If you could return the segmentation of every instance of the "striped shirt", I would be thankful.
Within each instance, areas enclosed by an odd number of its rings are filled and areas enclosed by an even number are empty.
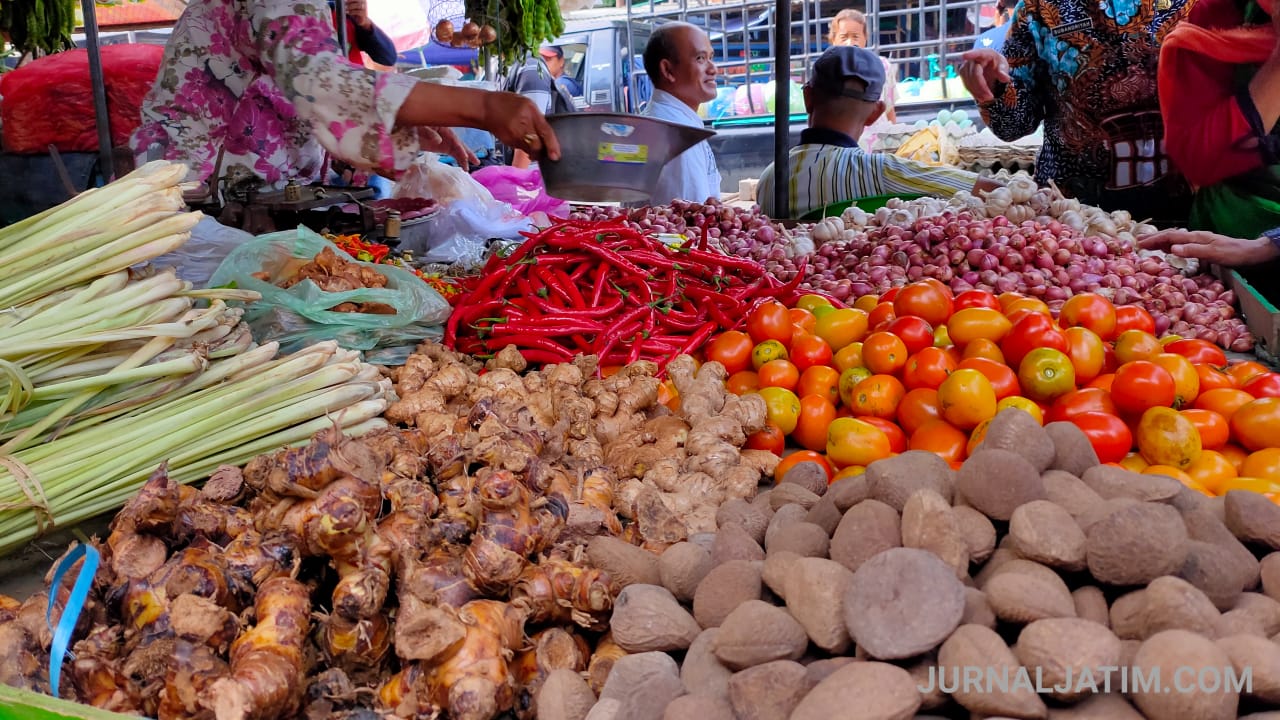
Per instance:
[[[977,179],[977,174],[947,166],[935,167],[884,153],[868,153],[847,135],[824,128],[809,128],[802,132],[799,145],[789,151],[789,206],[791,218],[799,218],[812,211],[832,204],[881,195],[924,195],[948,197],[962,190],[972,190]],[[762,172],[757,189],[757,200],[765,216],[774,216],[774,167],[772,163]]]

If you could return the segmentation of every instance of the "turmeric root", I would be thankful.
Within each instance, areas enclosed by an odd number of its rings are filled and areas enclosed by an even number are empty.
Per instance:
[[[443,709],[431,702],[426,682],[427,672],[419,662],[407,663],[401,671],[390,678],[378,689],[378,707],[395,717],[404,718],[425,718],[436,717]]]
[[[463,571],[474,587],[483,592],[500,593],[510,587],[520,575],[531,556],[547,546],[558,529],[560,519],[551,512],[536,512],[528,490],[508,471],[483,468],[477,476],[477,488],[484,512],[482,522],[463,557]]]
[[[607,573],[599,569],[586,567],[563,557],[544,557],[537,563],[526,568],[511,591],[512,603],[527,610],[532,623],[560,623],[573,622],[585,628],[597,629],[607,625],[614,598],[611,579]]]
[[[431,666],[427,679],[431,702],[447,711],[451,720],[488,720],[512,708],[514,701],[514,686],[508,663],[523,637],[524,614],[509,604],[490,600],[477,600],[469,603],[459,610],[459,618],[466,628],[465,638],[454,650]]]
[[[618,659],[625,657],[628,653],[615,643],[611,632],[607,632],[598,642],[588,664],[588,682],[592,689],[598,696],[602,690],[610,672]]]
[[[325,657],[332,666],[355,673],[376,670],[388,656],[392,639],[392,627],[384,613],[369,618],[353,620],[334,613],[323,619],[320,646]]]
[[[200,720],[213,720],[214,715],[209,709],[201,707],[199,698],[209,692],[214,683],[227,678],[230,673],[229,666],[209,646],[180,640],[174,646],[172,659],[160,697],[157,713],[158,720],[183,720],[189,718]]]
[[[217,720],[261,720],[291,716],[300,707],[304,685],[304,645],[310,629],[310,603],[308,587],[288,576],[269,579],[260,589],[255,607],[257,623],[233,642],[230,654],[231,676],[215,681],[202,699],[202,706],[213,710]]]

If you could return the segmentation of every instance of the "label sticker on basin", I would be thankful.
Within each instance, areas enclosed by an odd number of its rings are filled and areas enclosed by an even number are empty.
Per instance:
[[[612,143],[599,143],[598,161],[609,163],[634,164],[646,164],[648,157],[648,145],[642,145]]]
[[[634,126],[623,124],[605,123],[601,125],[601,130],[606,134],[623,138],[629,137],[635,130]]]

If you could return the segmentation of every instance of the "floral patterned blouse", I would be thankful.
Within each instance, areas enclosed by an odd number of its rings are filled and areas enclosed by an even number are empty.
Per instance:
[[[160,158],[187,163],[192,169],[188,179],[202,182],[236,164],[243,164],[277,189],[293,178],[304,185],[324,178],[327,152],[360,169],[377,171],[393,177],[406,169],[418,152],[417,131],[395,127],[395,116],[417,81],[407,76],[376,72],[355,66],[341,56],[327,0],[206,0],[190,3],[173,30],[157,79],[143,104],[143,121],[131,139],[131,147],[138,161]]]

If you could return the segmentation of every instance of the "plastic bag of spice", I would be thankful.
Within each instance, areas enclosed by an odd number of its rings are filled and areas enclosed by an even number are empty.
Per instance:
[[[259,292],[262,298],[246,307],[245,318],[258,342],[279,341],[284,354],[317,342],[333,340],[346,349],[366,351],[366,358],[384,364],[400,364],[420,341],[439,338],[451,309],[449,303],[427,283],[408,270],[391,265],[367,263],[355,260],[318,234],[301,228],[259,236],[233,250],[213,274],[209,287],[234,287]],[[294,282],[300,269],[317,259],[326,248],[338,255],[342,262],[366,268],[387,278],[383,287],[362,287],[341,291],[326,291],[310,279]],[[352,308],[374,309],[378,312],[351,312]]]

